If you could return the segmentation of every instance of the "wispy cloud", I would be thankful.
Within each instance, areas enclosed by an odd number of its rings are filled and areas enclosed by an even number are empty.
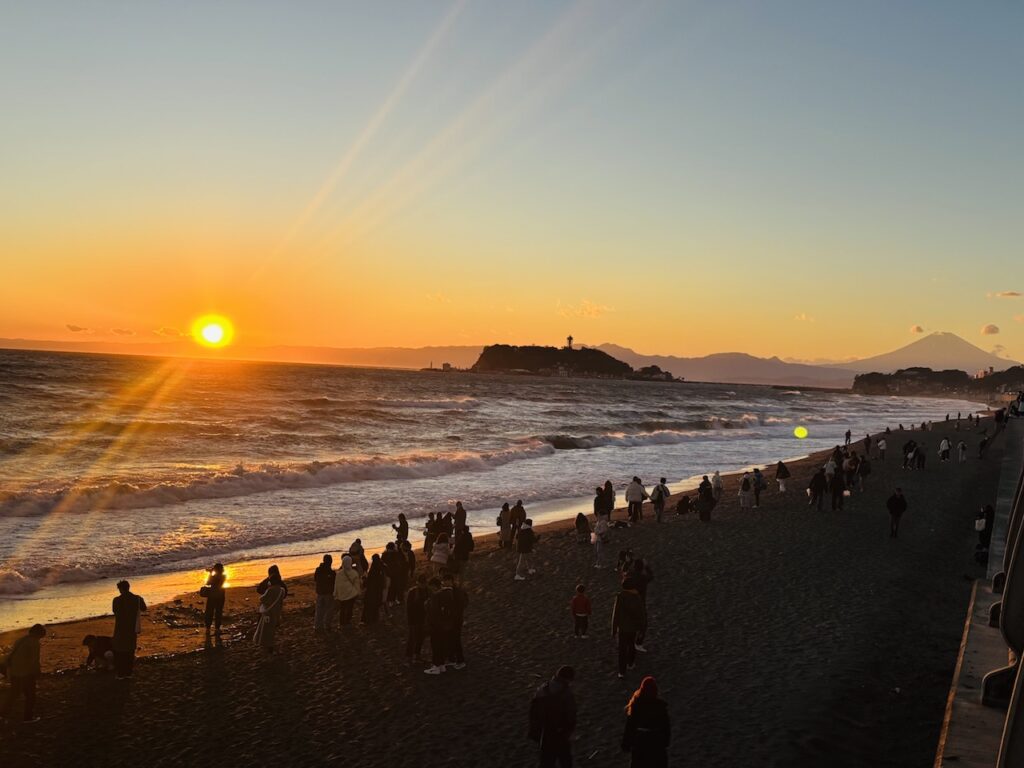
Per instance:
[[[910,333],[915,334],[921,334],[925,332],[925,329],[921,325],[915,324],[910,327]]]
[[[993,354],[1000,357],[1004,356],[1006,349],[1004,345],[1000,344],[996,344],[990,351],[992,355]]]
[[[425,298],[429,302],[437,304],[451,304],[451,298],[444,294],[439,292],[427,294]]]
[[[994,324],[987,324],[982,327],[980,331],[981,335],[996,335],[1000,333],[999,327]]]
[[[89,328],[81,326],[74,324],[66,324],[66,329],[74,333],[89,332]]]
[[[808,322],[812,323],[815,322],[815,318],[809,315],[804,312],[800,312],[793,317],[793,320],[800,322]]]
[[[155,335],[175,338],[182,337],[186,335],[177,329],[172,327],[168,327],[161,327],[153,331]]]
[[[111,331],[113,334],[121,336],[131,336],[135,334],[135,330],[120,328],[112,328]]]
[[[1018,298],[1022,296],[1022,292],[1011,290],[1005,290],[1007,291],[991,292],[986,294],[986,298]]]
[[[577,305],[563,305],[560,300],[557,305],[558,314],[563,317],[577,317],[594,319],[602,316],[607,313],[615,311],[614,308],[601,304],[596,303],[588,299],[584,299]]]

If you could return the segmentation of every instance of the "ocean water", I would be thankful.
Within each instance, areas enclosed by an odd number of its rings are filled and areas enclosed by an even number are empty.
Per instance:
[[[394,371],[317,366],[0,351],[0,600],[29,599],[59,585],[194,569],[210,563],[316,552],[326,539],[335,545],[359,531],[380,544],[397,512],[405,512],[411,522],[462,500],[478,533],[490,531],[500,503],[522,499],[527,507],[549,511],[588,501],[595,486],[610,478],[620,490],[635,473],[649,484],[665,475],[676,486],[698,474],[798,456],[840,442],[847,427],[858,437],[889,425],[936,419],[982,407],[955,400],[867,397],[846,394],[721,384],[677,384]],[[795,425],[807,426],[811,437],[801,441],[791,435]]]

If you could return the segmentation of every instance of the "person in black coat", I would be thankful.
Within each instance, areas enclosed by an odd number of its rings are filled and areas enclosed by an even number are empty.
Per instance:
[[[462,642],[462,631],[466,609],[468,605],[468,595],[457,584],[454,576],[449,573],[443,579],[443,590],[451,594],[446,599],[450,605],[450,620],[448,628],[448,635],[445,645],[448,666],[457,670],[462,669],[466,666]]]
[[[822,501],[827,485],[827,481],[824,469],[820,467],[810,480],[808,488],[810,492],[810,496],[808,506],[816,506],[817,511],[822,511]]]
[[[896,488],[892,496],[887,500],[886,505],[890,515],[890,536],[894,538],[898,537],[898,529],[902,515],[907,509],[907,502],[900,488]]]
[[[412,664],[422,661],[422,647],[427,634],[426,611],[426,602],[430,595],[426,574],[420,574],[415,585],[406,594],[407,636],[406,656]]]
[[[540,743],[540,768],[570,768],[573,762],[571,740],[576,724],[576,704],[571,688],[575,675],[573,667],[562,666],[550,681],[540,686],[531,702],[529,714],[529,738]]]
[[[378,554],[373,554],[366,577],[361,619],[362,624],[375,624],[379,617],[379,613],[383,600],[383,594],[386,583],[386,567]]]
[[[631,768],[667,768],[669,764],[667,752],[671,737],[671,727],[666,703],[658,697],[656,680],[648,675],[642,681],[640,686],[633,694],[626,707],[626,722],[622,740],[622,750],[631,754]]]
[[[435,577],[429,580],[428,585],[430,593],[425,605],[427,628],[431,641],[432,666],[423,671],[428,674],[437,675],[446,671],[447,657],[448,652],[447,645],[451,632],[451,626],[453,618],[452,591],[443,589],[440,580]]]
[[[846,486],[842,472],[837,471],[831,480],[829,489],[831,496],[831,507],[832,511],[842,511],[844,504],[844,494]]]
[[[390,542],[386,546],[385,550],[381,558],[387,570],[388,579],[387,606],[393,606],[401,603],[408,587],[408,565],[406,557],[400,552],[394,542]]]

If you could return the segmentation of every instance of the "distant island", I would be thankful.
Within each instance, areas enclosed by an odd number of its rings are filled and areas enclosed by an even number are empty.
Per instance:
[[[486,346],[470,370],[475,373],[504,373],[548,376],[626,379],[653,381],[676,381],[675,377],[655,365],[647,366],[636,371],[628,364],[600,350],[586,347],[573,348],[570,336],[569,342],[565,347],[541,346],[518,346],[499,344]]]
[[[964,371],[955,369],[935,370],[925,367],[911,367],[898,370],[893,373],[867,373],[856,375],[851,391],[859,394],[882,395],[976,395],[990,396],[1000,393],[1015,393],[1024,389],[1024,366],[1018,365],[999,372],[991,368],[972,377]]]

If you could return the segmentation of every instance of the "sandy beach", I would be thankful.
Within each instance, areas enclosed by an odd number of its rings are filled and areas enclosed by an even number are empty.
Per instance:
[[[855,492],[842,513],[809,509],[804,488],[821,455],[791,465],[790,493],[767,492],[758,510],[739,510],[733,475],[710,524],[668,513],[660,526],[647,511],[643,525],[613,532],[612,551],[627,547],[652,562],[656,577],[650,589],[648,649],[625,681],[617,680],[609,620],[618,581],[612,569],[593,570],[591,548],[577,544],[569,522],[545,526],[537,553],[538,574],[525,582],[512,581],[512,557],[480,534],[466,582],[470,600],[464,636],[469,668],[432,678],[404,660],[405,618],[401,612],[371,628],[357,626],[323,639],[312,635],[312,577],[284,573],[292,591],[279,637],[280,655],[267,659],[250,642],[255,594],[250,587],[229,593],[223,647],[204,648],[197,595],[152,607],[146,620],[135,677],[129,684],[79,670],[84,633],[109,633],[109,618],[53,626],[43,646],[44,675],[39,684],[39,724],[0,729],[0,761],[4,765],[176,765],[525,766],[536,764],[536,746],[526,738],[526,709],[533,690],[562,663],[576,666],[579,719],[574,748],[579,765],[612,766],[629,764],[619,748],[625,700],[644,674],[655,674],[673,720],[672,766],[922,766],[931,765],[971,584],[982,569],[973,562],[977,507],[993,501],[1002,445],[997,438],[983,461],[977,459],[978,432],[948,433],[969,443],[968,463],[938,462],[941,424],[926,436],[929,454],[925,471],[901,471],[898,448],[915,432],[892,433],[886,463],[876,460],[865,493]],[[567,603],[579,581],[586,583],[595,608],[589,640],[573,639]],[[900,484],[910,504],[898,540],[889,539],[884,500]]]

